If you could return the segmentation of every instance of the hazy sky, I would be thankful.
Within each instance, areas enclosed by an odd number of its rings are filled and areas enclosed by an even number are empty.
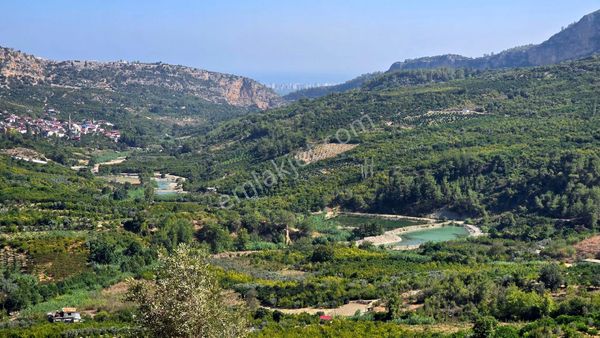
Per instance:
[[[349,0],[297,1],[273,0],[217,1],[209,0],[187,1],[48,0],[42,1],[0,0],[0,46],[10,47],[50,59],[67,59],[160,61],[249,76],[263,82],[339,82],[366,72],[385,70],[395,61],[422,56],[449,53],[477,56],[524,44],[542,42],[562,27],[580,19],[584,15],[600,8],[600,0],[529,1],[517,0],[388,1],[382,0],[358,1]]]

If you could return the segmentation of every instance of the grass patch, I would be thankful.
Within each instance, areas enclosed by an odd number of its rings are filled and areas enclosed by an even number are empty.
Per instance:
[[[373,223],[381,224],[385,231],[391,230],[404,227],[416,225],[423,224],[423,221],[419,221],[404,219],[393,220],[391,219],[386,219],[378,217],[366,216],[344,215],[340,215],[336,217],[326,221],[331,223],[345,227],[357,227],[362,224]]]
[[[140,199],[144,199],[145,195],[144,194],[144,188],[142,187],[137,187],[139,188],[129,189],[128,192],[128,198],[134,200],[138,198]]]
[[[330,220],[326,220],[323,215],[313,215],[308,218],[307,222],[311,223],[315,231],[332,241],[345,241],[352,236],[351,231],[345,229],[341,229],[339,224]]]
[[[130,151],[121,151],[105,150],[95,152],[92,156],[95,162],[98,163],[106,162],[114,160],[120,157],[127,156],[130,154]]]
[[[30,257],[32,264],[29,268],[30,272],[36,275],[42,275],[46,278],[56,281],[84,272],[87,268],[87,264],[88,251],[85,245],[85,239],[81,237],[61,236],[69,232],[53,232],[43,235],[39,235],[35,237],[15,237],[7,241],[8,246],[25,253]]]
[[[58,310],[64,307],[76,307],[78,311],[91,310],[107,305],[105,297],[104,299],[100,290],[87,291],[83,290],[78,290],[70,293],[58,296],[50,300],[36,304],[21,311],[20,316],[24,318],[42,318],[46,313]]]

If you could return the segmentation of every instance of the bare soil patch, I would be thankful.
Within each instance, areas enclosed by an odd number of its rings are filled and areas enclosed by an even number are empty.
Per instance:
[[[133,185],[137,185],[141,184],[141,182],[138,174],[134,174],[124,173],[125,174],[114,175],[102,176],[109,181],[118,183],[122,184],[127,183],[129,183]]]
[[[34,150],[20,147],[16,148],[1,150],[0,153],[8,155],[14,158],[36,163],[45,164],[49,161],[44,155]]]
[[[284,313],[289,314],[297,314],[304,313],[313,314],[322,313],[326,315],[336,316],[340,316],[349,317],[355,315],[357,311],[364,313],[374,311],[385,311],[385,307],[377,306],[376,307],[376,303],[380,300],[359,300],[355,301],[351,301],[347,304],[342,305],[336,308],[317,308],[311,307],[294,309],[290,309],[270,308],[272,310],[278,310]]]
[[[574,245],[575,250],[576,248],[577,255],[579,258],[586,259],[592,258],[592,259],[600,257],[600,234],[586,239]]]
[[[105,166],[110,165],[114,165],[122,163],[126,161],[126,156],[122,156],[112,160],[95,164],[96,165],[92,168],[92,172],[97,174],[99,172],[99,168],[101,165]]]
[[[106,296],[123,295],[127,292],[128,286],[127,282],[122,281],[102,290],[102,294]]]
[[[298,153],[294,156],[296,159],[308,164],[313,163],[318,161],[335,157],[343,153],[351,150],[358,146],[357,144],[346,144],[329,143],[325,144],[320,144],[313,147],[312,149]]]

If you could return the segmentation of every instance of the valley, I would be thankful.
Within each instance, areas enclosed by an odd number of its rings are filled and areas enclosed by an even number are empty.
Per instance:
[[[0,48],[0,190],[0,336],[17,337],[500,337],[595,337],[600,333],[600,116],[597,111],[600,82],[600,46],[595,45],[600,27],[600,11],[595,11],[540,44],[479,58],[466,58],[455,55],[422,58],[395,63],[387,71],[370,73],[336,86],[308,88],[279,97],[272,90],[249,78],[165,63],[113,61],[50,61],[8,48]],[[74,311],[82,316],[76,323],[55,322]]]
[[[4,230],[3,245],[28,257],[26,265],[10,259],[4,264],[14,271],[11,278],[33,274],[39,278],[19,315],[11,312],[15,320],[37,320],[47,309],[74,306],[95,313],[89,323],[108,315],[107,325],[126,325],[132,321],[119,319],[135,307],[129,302],[114,310],[85,296],[132,277],[145,279],[155,264],[159,250],[174,250],[181,243],[198,245],[214,255],[207,259],[216,269],[221,287],[235,291],[269,326],[261,334],[306,320],[313,325],[321,325],[317,314],[332,315],[336,324],[352,327],[355,320],[369,320],[379,327],[392,324],[406,330],[456,323],[446,316],[468,317],[465,306],[488,306],[470,292],[482,287],[486,298],[502,304],[491,310],[501,321],[536,320],[540,315],[519,314],[514,318],[505,297],[534,297],[531,304],[548,315],[560,310],[543,308],[544,301],[566,302],[546,291],[541,295],[531,287],[541,280],[542,272],[555,266],[563,283],[578,287],[569,297],[592,301],[596,295],[598,264],[577,259],[572,245],[593,233],[596,223],[590,223],[597,211],[577,207],[579,200],[593,196],[595,178],[585,174],[595,169],[597,140],[594,135],[600,120],[588,113],[591,100],[582,99],[563,107],[558,103],[534,114],[529,109],[549,99],[560,103],[567,95],[593,95],[598,62],[594,58],[563,65],[483,74],[481,78],[460,80],[416,88],[389,88],[381,92],[350,93],[344,106],[328,111],[332,97],[291,106],[252,117],[230,122],[201,140],[196,137],[182,139],[165,149],[123,147],[119,144],[101,143],[107,150],[96,152],[62,139],[63,163],[53,160],[41,165],[5,156],[1,194],[5,212],[0,219]],[[355,133],[344,152],[295,158],[289,163],[287,155],[307,151],[291,130],[298,119],[308,141],[320,140],[353,123],[361,115],[351,115],[356,105],[368,113],[374,126]],[[466,100],[484,106],[490,98],[501,103],[487,103],[485,115],[463,114],[448,121],[448,114],[427,113],[445,107],[467,106]],[[251,173],[265,173],[271,170],[278,182],[255,184],[257,194],[247,198],[242,194],[245,182],[256,182]],[[491,92],[513,87],[515,76],[538,102]],[[58,159],[52,146],[25,138],[21,146],[33,148],[41,156]],[[321,109],[320,119],[331,119],[327,129],[309,128],[312,109]],[[550,72],[556,75],[544,84],[555,89],[537,91],[538,75]],[[364,98],[381,100],[394,109],[381,110],[381,105],[362,104]],[[222,208],[221,198],[238,193],[237,202]],[[363,300],[378,300],[379,311],[369,311]],[[562,210],[551,205],[559,193],[565,204]],[[517,279],[520,286],[500,282],[506,275]],[[565,176],[578,183],[578,191],[562,182]],[[411,130],[388,124],[393,120],[412,125]],[[446,294],[448,286],[465,288],[458,294]],[[38,251],[54,243],[66,243],[45,253]],[[549,185],[539,187],[540,174]],[[562,152],[552,153],[551,148],[559,145]],[[466,92],[455,91],[456,86],[469,88]],[[441,216],[459,215],[459,219],[446,219]],[[534,123],[544,114],[545,124]],[[301,114],[290,121],[283,116]],[[421,108],[405,109],[418,102]],[[229,146],[216,148],[211,145],[225,143]],[[249,135],[242,143],[237,135]],[[267,116],[271,122],[260,127]],[[16,142],[9,137],[4,144]]]

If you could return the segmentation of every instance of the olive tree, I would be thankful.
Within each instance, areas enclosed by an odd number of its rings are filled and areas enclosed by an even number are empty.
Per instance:
[[[139,311],[138,319],[141,325],[150,335],[160,337],[244,337],[247,332],[247,320],[241,305],[233,305],[225,296],[224,290],[219,286],[216,276],[208,263],[206,254],[202,251],[194,249],[182,244],[170,255],[160,254],[159,263],[155,270],[155,281],[131,281],[127,295],[127,299],[136,303]]]

